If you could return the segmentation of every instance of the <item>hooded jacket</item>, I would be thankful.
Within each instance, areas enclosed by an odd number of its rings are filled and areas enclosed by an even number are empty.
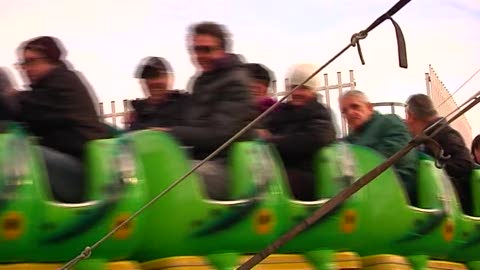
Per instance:
[[[447,125],[432,138],[443,148],[444,155],[448,155],[451,157],[444,162],[444,169],[450,177],[456,190],[462,204],[463,210],[470,215],[471,209],[471,195],[470,176],[474,167],[474,163],[469,151],[460,133],[449,125]],[[420,150],[425,153],[431,156],[434,156],[432,150],[421,144]],[[435,127],[428,132],[427,135],[435,131],[438,127]],[[438,121],[439,117],[431,122],[429,126]],[[445,124],[446,120],[442,120],[440,123]],[[442,125],[438,125],[439,128]]]
[[[100,121],[95,109],[93,101],[87,88],[76,73],[68,69],[66,65],[62,64],[52,70],[45,76],[31,85],[31,91],[23,91],[18,94],[19,111],[18,112],[18,120],[25,122],[32,133],[39,138],[40,144],[71,155],[79,159],[83,159],[84,148],[86,143],[91,140],[106,138],[108,137],[105,126]]]
[[[449,125],[447,125],[432,138],[442,147],[445,155],[450,155],[450,158],[445,163],[445,169],[449,176],[458,179],[469,178],[471,172],[473,168],[474,163],[469,151],[460,133],[454,129]],[[422,146],[421,150],[430,156],[434,156],[433,152],[428,148]],[[439,117],[429,124],[429,126],[438,121]],[[438,128],[434,128],[426,135],[430,134]],[[439,123],[446,124],[446,120],[443,120]],[[439,128],[442,125],[438,125]]]
[[[294,106],[288,103],[282,104],[265,120],[264,125],[273,135],[271,142],[274,143],[287,168],[294,168],[306,171],[312,171],[312,163],[315,155],[319,149],[335,141],[336,134],[330,112],[321,104],[317,100],[313,100],[302,106]]]
[[[187,100],[188,95],[179,91],[170,90],[167,95],[166,98],[157,104],[149,103],[147,99],[132,100],[131,104],[134,110],[135,118],[128,129],[132,130],[138,130],[156,127],[169,127],[181,124],[181,117],[183,106]]]
[[[222,144],[252,120],[254,115],[254,108],[253,103],[248,86],[249,79],[247,71],[236,55],[228,54],[225,57],[217,62],[215,68],[210,71],[202,73],[193,83],[192,92],[184,111],[182,125],[172,127],[171,133],[185,145],[193,147],[193,151],[195,159],[201,159],[205,157]],[[244,140],[249,136],[243,136]]]

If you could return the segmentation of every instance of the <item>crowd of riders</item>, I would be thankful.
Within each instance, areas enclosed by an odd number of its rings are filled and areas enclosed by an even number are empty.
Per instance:
[[[242,57],[231,52],[232,40],[224,26],[213,22],[202,22],[191,26],[188,30],[188,50],[198,71],[192,79],[190,92],[172,90],[174,72],[170,63],[163,57],[149,57],[142,59],[135,73],[135,77],[144,91],[146,98],[131,101],[131,110],[125,118],[126,132],[147,129],[170,134],[182,144],[189,147],[194,163],[203,159],[277,101],[269,95],[274,74],[266,67],[258,63],[245,63]],[[89,141],[115,136],[113,130],[101,120],[96,110],[96,98],[87,81],[66,59],[66,51],[60,41],[54,37],[42,36],[24,42],[18,47],[19,67],[29,84],[29,90],[19,91],[10,83],[8,72],[0,69],[0,119],[23,123],[30,133],[38,138],[40,152],[44,158],[53,195],[57,201],[72,203],[84,201],[85,185],[83,166],[85,144]],[[422,94],[411,95],[406,102],[406,120],[394,115],[386,115],[375,111],[366,93],[356,90],[349,90],[339,97],[340,110],[349,127],[349,134],[343,138],[338,138],[331,112],[321,101],[316,91],[320,86],[317,76],[303,83],[317,68],[311,64],[297,64],[292,66],[287,74],[289,89],[297,88],[288,100],[273,110],[257,125],[237,140],[257,139],[274,145],[283,160],[292,194],[295,199],[309,201],[315,200],[314,156],[318,150],[339,140],[372,148],[387,158],[405,146],[413,137],[427,130],[430,135],[442,121],[429,97]],[[432,137],[450,158],[444,161],[445,170],[454,184],[465,211],[469,213],[471,204],[470,175],[472,170],[480,160],[480,137],[475,138],[470,151],[460,133],[448,126]],[[221,153],[199,169],[199,174],[203,175],[208,194],[213,199],[226,200],[225,165],[225,153]],[[425,144],[410,152],[393,165],[412,203],[415,204],[416,168],[419,153],[435,156],[433,148]]]

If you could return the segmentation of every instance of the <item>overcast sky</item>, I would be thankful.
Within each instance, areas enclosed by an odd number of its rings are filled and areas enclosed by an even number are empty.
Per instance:
[[[236,1],[218,0],[137,0],[133,1],[95,0],[41,0],[0,0],[0,23],[3,35],[0,44],[0,66],[12,67],[16,60],[15,49],[21,41],[40,35],[52,35],[61,39],[69,51],[67,57],[87,78],[93,86],[100,100],[105,101],[142,97],[138,82],[132,77],[135,67],[143,57],[152,55],[165,57],[170,61],[176,73],[175,88],[184,89],[189,78],[195,71],[187,52],[185,40],[187,27],[192,23],[207,20],[224,23],[233,34],[235,52],[244,55],[247,61],[263,63],[272,69],[278,79],[282,80],[289,65],[300,62],[310,62],[320,66],[348,43],[352,34],[363,29],[394,4],[396,0],[299,0],[295,1],[247,0]],[[362,44],[366,65],[362,66],[354,48],[325,70],[335,82],[337,70],[344,74],[344,81],[348,81],[348,70],[354,70],[358,89],[365,91],[373,101],[404,101],[411,94],[425,91],[425,74],[430,63],[451,93],[480,67],[480,0],[414,0],[394,17],[401,27],[406,38],[409,67],[406,71],[398,67],[395,34],[392,23],[386,22],[372,32]],[[454,96],[458,104],[480,89],[480,74]],[[480,109],[476,108],[468,116],[474,135],[480,133],[480,123],[474,117],[479,115]],[[17,75],[18,85],[23,84]]]

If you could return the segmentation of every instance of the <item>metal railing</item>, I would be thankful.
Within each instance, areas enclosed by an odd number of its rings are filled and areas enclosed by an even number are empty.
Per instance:
[[[356,86],[353,70],[349,70],[349,82],[343,82],[342,76],[342,72],[337,72],[336,77],[336,84],[329,84],[329,74],[323,74],[323,85],[318,87],[316,91],[322,98],[322,102],[333,111],[337,110],[336,106],[332,106],[332,97],[336,95],[335,101],[343,94],[344,90],[354,90]],[[110,112],[106,114],[105,105],[107,105],[102,102],[99,103],[99,113],[102,118],[106,122],[113,125],[115,127],[124,127],[124,118],[130,109],[129,100],[123,98],[121,107],[117,109],[117,105],[116,101],[110,101]],[[288,78],[285,82],[285,91],[279,92],[277,90],[277,80],[272,81],[269,95],[278,99],[282,97],[286,93],[288,84]],[[347,133],[347,125],[345,120],[340,116],[338,120],[341,125],[341,132],[343,135]]]

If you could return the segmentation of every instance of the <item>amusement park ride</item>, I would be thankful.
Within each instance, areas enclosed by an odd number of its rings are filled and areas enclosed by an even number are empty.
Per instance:
[[[418,160],[416,203],[412,205],[395,171],[388,167],[401,153],[386,160],[374,151],[361,146],[338,143],[320,150],[315,157],[316,201],[299,201],[292,197],[283,164],[274,147],[259,141],[237,142],[227,147],[229,199],[220,201],[208,198],[199,175],[193,171],[189,154],[174,138],[165,133],[149,130],[123,134],[116,138],[93,141],[87,146],[86,170],[88,181],[87,202],[75,204],[59,203],[52,198],[44,163],[35,142],[15,123],[3,123],[0,140],[0,269],[100,269],[233,269],[243,264],[242,269],[402,269],[480,269],[480,170],[474,170],[471,175],[472,213],[464,213],[449,179],[433,157],[421,156]],[[324,66],[318,72],[350,47],[359,47],[359,41],[384,20],[388,19],[410,1],[402,0],[371,26],[353,37],[351,43]],[[393,21],[400,44],[404,41],[397,24]],[[406,57],[400,53],[400,63],[406,67]],[[410,144],[406,152],[421,141],[417,139]],[[480,100],[474,95],[470,107]],[[269,113],[268,109],[260,118]]]

